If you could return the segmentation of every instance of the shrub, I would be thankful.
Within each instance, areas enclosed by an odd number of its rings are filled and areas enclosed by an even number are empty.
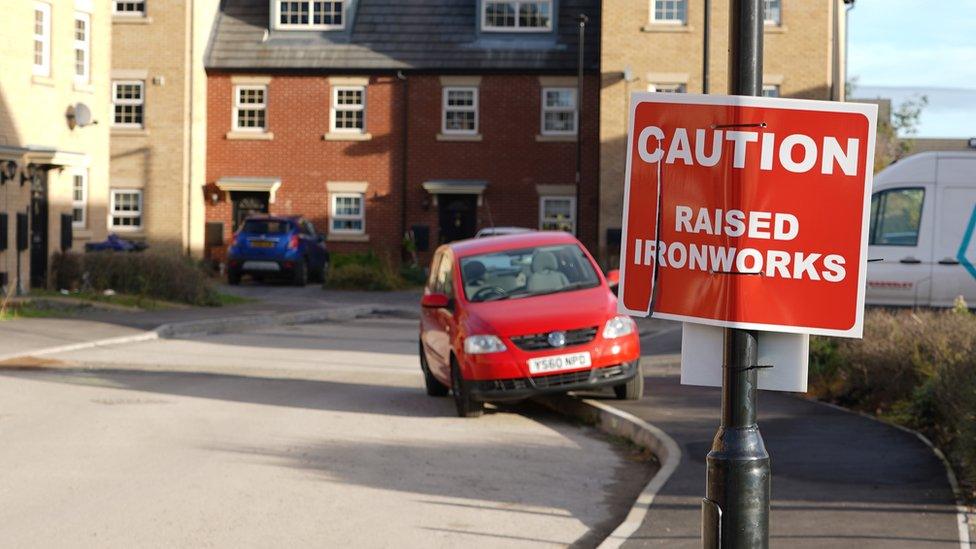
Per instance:
[[[119,293],[129,294],[147,298],[185,303],[195,305],[216,306],[220,304],[216,290],[204,271],[188,258],[174,254],[99,252],[76,254],[70,252],[66,254],[56,253],[52,263],[54,289],[91,290],[100,292],[109,289]]]
[[[387,291],[396,289],[401,286],[401,282],[395,274],[387,268],[377,267],[353,263],[330,268],[329,276],[325,284],[327,288],[379,291]]]
[[[820,398],[879,415],[923,432],[947,453],[971,488],[976,481],[976,317],[963,306],[947,311],[927,311],[923,312],[874,310],[866,312],[864,340],[811,338],[811,393]]]

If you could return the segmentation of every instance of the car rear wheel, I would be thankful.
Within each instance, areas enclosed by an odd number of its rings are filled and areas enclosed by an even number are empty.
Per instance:
[[[227,276],[228,284],[234,286],[241,284],[242,275],[240,271],[236,269],[228,269]]]
[[[308,281],[308,266],[307,261],[301,260],[295,264],[292,283],[296,286],[302,287],[306,285]]]
[[[616,398],[622,400],[638,400],[643,397],[644,389],[644,378],[639,359],[636,365],[636,372],[634,377],[624,383],[613,387]]]
[[[431,373],[424,348],[421,342],[419,345],[419,355],[421,367],[424,377],[427,395],[437,397],[443,397],[448,394],[449,388],[443,384]]]
[[[459,417],[477,417],[482,415],[484,410],[484,404],[474,399],[471,394],[470,389],[467,383],[463,378],[460,371],[460,367],[455,358],[451,358],[452,387],[457,413]]]

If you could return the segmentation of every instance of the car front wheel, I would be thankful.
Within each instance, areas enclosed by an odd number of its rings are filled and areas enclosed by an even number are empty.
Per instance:
[[[638,400],[643,397],[644,389],[644,378],[640,362],[638,359],[636,366],[636,372],[633,378],[622,384],[617,385],[613,387],[616,398],[620,400]]]
[[[455,358],[451,358],[452,387],[457,413],[459,417],[477,417],[482,415],[484,410],[484,404],[474,399],[471,394],[470,389],[467,383],[463,378],[460,371],[460,367]]]

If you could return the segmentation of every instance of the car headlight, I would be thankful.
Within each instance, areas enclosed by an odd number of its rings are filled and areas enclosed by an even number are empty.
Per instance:
[[[467,354],[483,354],[501,352],[506,350],[506,346],[497,336],[491,335],[473,335],[464,339],[464,349]]]
[[[624,315],[619,315],[608,320],[603,331],[603,339],[614,339],[628,335],[636,331],[636,325],[631,317]]]

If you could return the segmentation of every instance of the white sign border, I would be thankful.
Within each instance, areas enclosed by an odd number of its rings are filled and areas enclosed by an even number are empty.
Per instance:
[[[848,329],[829,329],[813,327],[726,321],[715,319],[628,309],[622,299],[618,300],[618,312],[630,315],[658,318],[711,325],[720,327],[854,338],[863,337],[864,303],[865,299],[870,205],[873,191],[874,162],[878,106],[875,104],[745,96],[632,92],[628,117],[628,128],[620,261],[620,288],[625,288],[626,278],[625,264],[630,252],[627,239],[633,154],[634,125],[636,109],[642,103],[684,104],[755,107],[824,112],[851,113],[864,115],[868,122],[868,141],[865,153],[865,189],[862,216],[861,249],[855,324]]]

